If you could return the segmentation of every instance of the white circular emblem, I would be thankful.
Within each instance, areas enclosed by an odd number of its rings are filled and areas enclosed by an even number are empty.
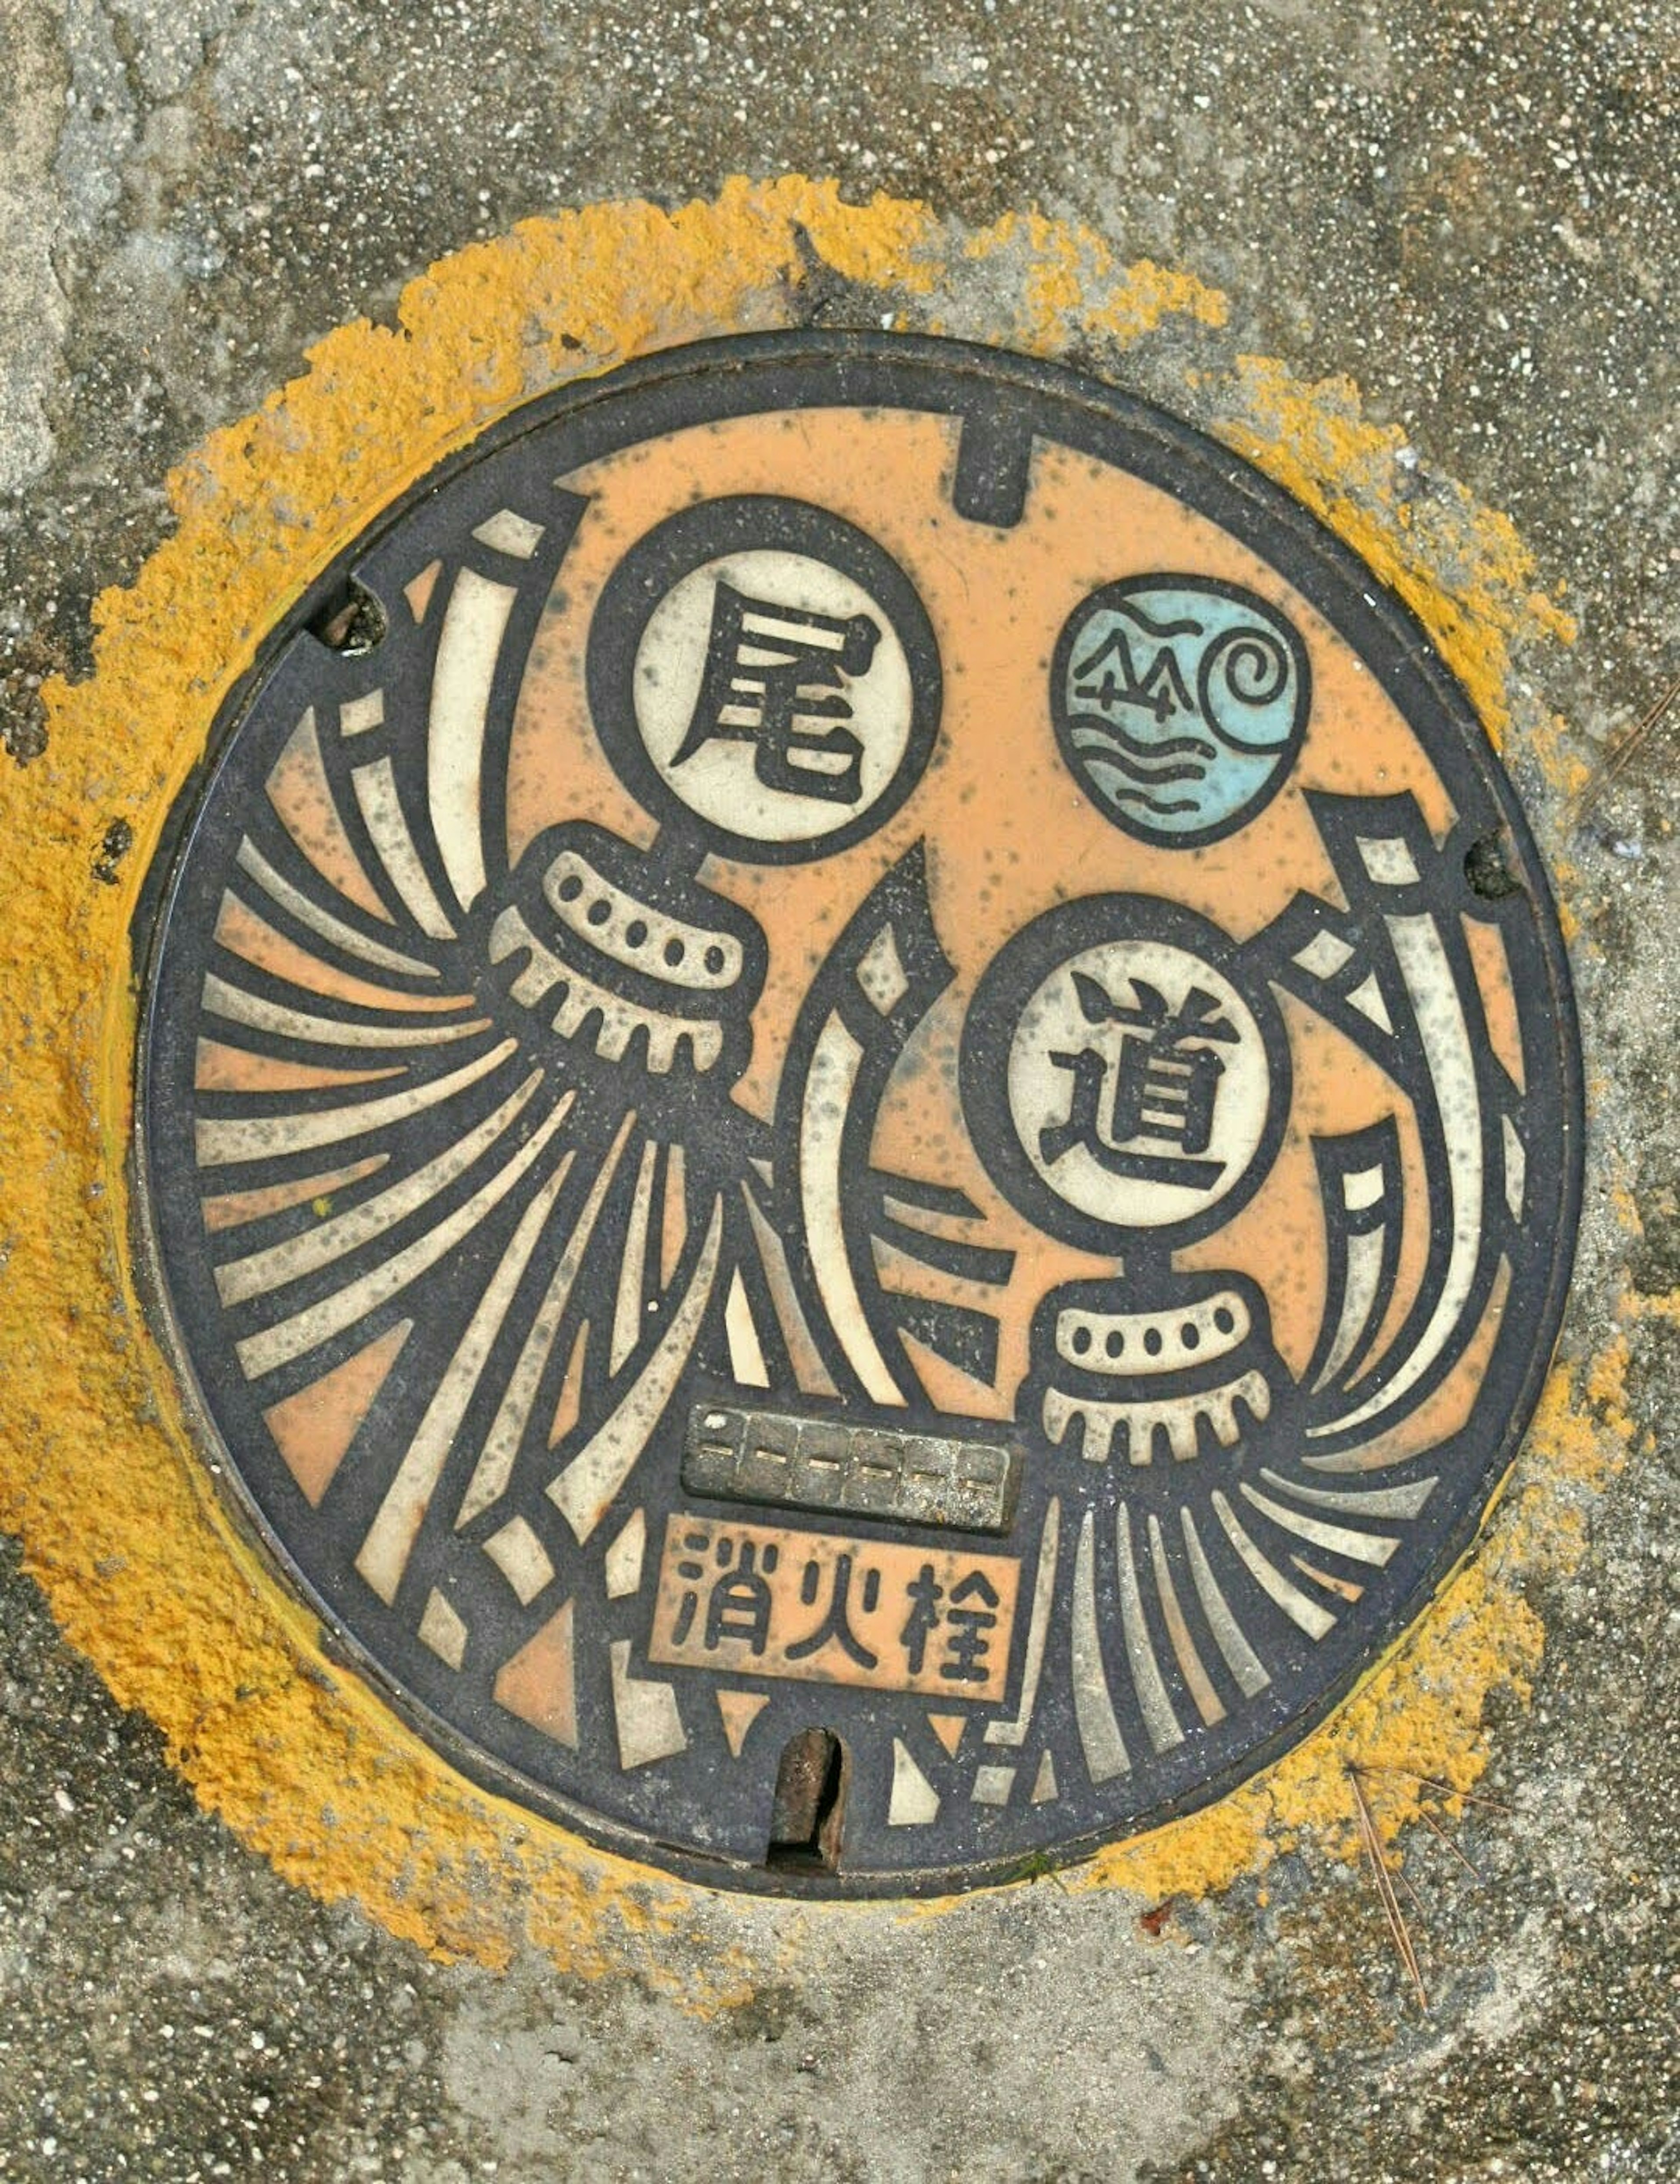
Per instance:
[[[1096,1220],[1121,1229],[1158,1228],[1194,1217],[1227,1195],[1244,1176],[1263,1139],[1271,1100],[1266,1044],[1253,1014],[1228,978],[1184,947],[1138,936],[1105,942],[1067,958],[1042,981],[1023,1010],[1008,1058],[1008,1099],[1015,1131],[1034,1170],[1056,1196]]]
[[[886,608],[846,573],[809,555],[766,549],[735,553],[704,564],[681,578],[654,610],[637,650],[634,674],[635,719],[649,759],[670,792],[697,816],[737,834],[773,843],[819,840],[869,811],[895,780],[910,743],[915,714],[910,666]]]

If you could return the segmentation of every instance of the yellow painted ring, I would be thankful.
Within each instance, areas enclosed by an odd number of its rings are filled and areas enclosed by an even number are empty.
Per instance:
[[[177,527],[126,591],[102,595],[92,679],[48,686],[47,755],[0,780],[7,915],[0,944],[11,1027],[0,1061],[0,1136],[8,1195],[0,1228],[0,1510],[70,1640],[92,1658],[119,1700],[150,1715],[202,1801],[291,1879],[328,1899],[348,1897],[434,1953],[500,1964],[529,1943],[579,1971],[625,1964],[693,1990],[689,1940],[699,1942],[717,1997],[741,1991],[736,1942],[767,1914],[609,1856],[466,1782],[321,1649],[319,1628],[232,1524],[190,1436],[175,1384],[139,1305],[131,1253],[127,1167],[136,1006],[130,934],[142,881],[224,698],[272,625],[385,504],[509,409],[557,385],[679,341],[799,321],[801,288],[818,270],[867,287],[898,322],[1054,356],[1076,342],[1114,355],[1166,328],[1191,351],[1199,420],[1293,492],[1343,537],[1421,616],[1499,739],[1514,644],[1570,634],[1509,524],[1457,491],[1433,496],[1427,533],[1395,490],[1399,433],[1366,423],[1350,385],[1300,386],[1281,365],[1222,351],[1226,299],[1187,274],[1117,263],[1098,237],[1031,215],[970,232],[903,201],[845,206],[832,184],[742,181],[674,214],[625,203],[537,220],[438,264],[403,292],[395,331],[356,321],[311,351],[308,374],[205,443],[169,481]],[[1541,1642],[1523,1585],[1579,1553],[1578,1494],[1616,1463],[1631,1430],[1620,1401],[1626,1340],[1613,1336],[1577,1396],[1567,1370],[1555,1373],[1531,1439],[1526,1482],[1421,1623],[1316,1736],[1220,1805],[1101,1855],[1075,1883],[1196,1894],[1257,1869],[1305,1827],[1350,1842],[1349,1758],[1467,1787],[1485,1763],[1478,1724],[1489,1688],[1523,1679]],[[1382,1811],[1389,1826],[1410,1815],[1421,1791],[1392,1776]],[[831,1909],[825,1917],[881,1917],[881,1906]]]

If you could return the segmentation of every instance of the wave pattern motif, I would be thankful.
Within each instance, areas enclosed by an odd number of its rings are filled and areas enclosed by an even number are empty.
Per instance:
[[[1252,593],[1205,579],[1154,577],[1122,579],[1087,598],[1064,629],[1053,669],[1053,709],[1063,751],[1073,772],[1101,809],[1122,829],[1146,839],[1182,844],[1214,838],[1245,823],[1279,788],[1299,747],[1310,708],[1310,667],[1302,639],[1282,614]]]

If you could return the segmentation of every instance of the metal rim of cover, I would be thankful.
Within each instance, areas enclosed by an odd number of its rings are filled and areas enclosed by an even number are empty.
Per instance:
[[[607,1845],[715,1884],[820,1894],[943,1892],[1073,1858],[1217,1798],[1303,1737],[1413,1620],[1471,1538],[1533,1409],[1561,1313],[1581,1186],[1581,1079],[1567,968],[1539,855],[1471,705],[1409,611],[1306,511],[1230,453],[1163,412],[1062,367],[931,337],[806,333],[733,337],[654,356],[518,410],[394,504],[276,625],[177,809],[142,895],[135,1201],[150,1301],[230,1503],[375,1686],[461,1770]]]

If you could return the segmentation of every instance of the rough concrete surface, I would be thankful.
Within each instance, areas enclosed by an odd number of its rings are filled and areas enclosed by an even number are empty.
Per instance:
[[[1680,672],[1673,638],[1677,13],[1657,0],[1113,4],[587,0],[0,0],[0,670],[8,766],[40,754],[42,677],[88,666],[92,596],[129,577],[162,532],[164,472],[209,428],[242,415],[342,319],[381,315],[429,260],[536,211],[626,194],[675,204],[742,170],[835,176],[849,198],[883,187],[974,223],[1030,205],[1090,223],[1124,260],[1148,254],[1226,291],[1232,315],[1204,354],[1277,355],[1303,378],[1348,374],[1375,419],[1402,426],[1419,461],[1510,514],[1581,624],[1578,642],[1536,660],[1535,716],[1560,716],[1564,752],[1594,768]],[[1448,1824],[1453,1851],[1421,1830],[1405,1842],[1431,2006],[1412,2003],[1366,1875],[1310,1841],[1226,1896],[1172,1910],[1040,1880],[941,1918],[792,1919],[767,1941],[750,2003],[705,2019],[627,1979],[564,1980],[535,1958],[503,1974],[437,1964],[358,1916],[291,1891],[193,1802],[147,1723],[124,1715],[63,1642],[12,1548],[0,1570],[0,2178],[549,2179],[1653,2179],[1680,2174],[1675,1922],[1677,1548],[1672,1321],[1630,1323],[1628,1461],[1583,1512],[1589,1545],[1576,1574],[1536,1590],[1548,1644],[1529,1701],[1497,1703],[1484,1803]],[[1675,741],[1661,727],[1571,807],[1520,746],[1513,766],[1555,857],[1566,858],[1594,1106],[1587,1223],[1566,1349],[1591,1350],[1622,1284],[1656,1298],[1680,1284],[1672,1080]],[[1119,376],[1194,415],[1168,338],[1132,354]]]

